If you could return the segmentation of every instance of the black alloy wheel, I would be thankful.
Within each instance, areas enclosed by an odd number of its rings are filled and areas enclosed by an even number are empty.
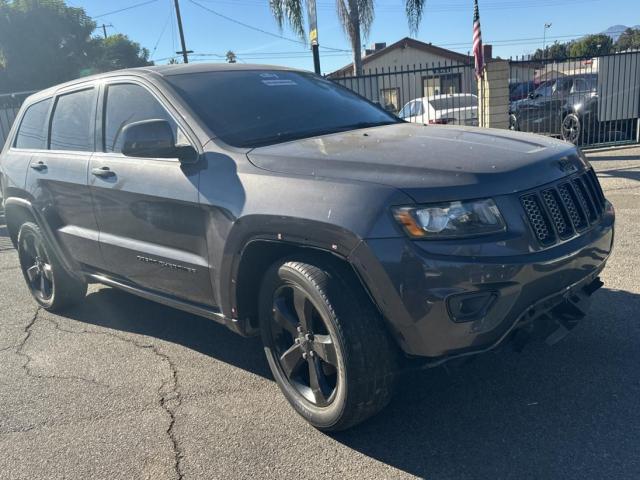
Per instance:
[[[272,373],[280,389],[293,408],[314,427],[324,431],[343,430],[363,421],[381,410],[391,400],[400,359],[399,351],[386,330],[383,319],[349,266],[334,260],[309,254],[290,260],[278,261],[265,273],[260,291],[259,308],[261,334],[267,359]]]
[[[562,129],[561,131],[563,140],[567,141],[574,144],[577,144],[580,138],[581,132],[581,122],[579,117],[575,114],[569,114],[564,117],[562,124]]]
[[[22,225],[18,234],[17,249],[22,272],[30,292],[33,297],[42,308],[51,311],[57,311],[77,303],[85,297],[87,289],[87,282],[82,276],[73,274],[65,270],[56,257],[38,225],[31,222],[27,222]]]
[[[338,371],[339,365],[335,343],[329,332],[327,321],[314,305],[312,300],[300,287],[293,285],[284,285],[274,291],[271,328],[272,339],[279,366],[284,376],[295,390],[307,401],[318,407],[326,407],[333,401],[338,385]]]
[[[34,230],[29,230],[20,238],[20,260],[27,284],[33,296],[41,302],[47,303],[52,299],[55,293],[55,282],[53,274],[53,268],[41,236],[37,235]]]

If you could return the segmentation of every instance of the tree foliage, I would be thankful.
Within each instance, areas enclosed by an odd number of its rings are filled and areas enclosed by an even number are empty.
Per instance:
[[[635,50],[640,49],[640,29],[627,28],[621,35],[616,43],[616,48],[618,51]]]
[[[116,35],[104,39],[91,36],[96,27],[95,22],[85,13],[84,9],[67,6],[63,0],[0,0],[0,92],[8,92],[40,89],[90,73],[132,66],[148,65],[149,52],[123,35]]]
[[[582,39],[571,42],[568,48],[569,56],[572,57],[593,57],[607,54],[612,52],[613,48],[613,41],[610,36],[603,34],[598,34],[594,35],[588,35]]]
[[[375,0],[335,0],[337,13],[345,33],[350,41],[354,58],[354,74],[362,74],[362,38],[367,38],[375,16]],[[301,39],[306,40],[304,12],[305,0],[269,0],[270,9],[280,28],[286,23]],[[405,0],[405,9],[411,34],[417,33],[422,16],[426,0]]]
[[[640,49],[640,29],[627,28],[621,35],[615,43],[610,36],[603,34],[588,35],[580,39],[564,43],[560,43],[556,42],[543,50],[538,48],[531,58],[534,60],[551,59],[552,60],[561,61],[571,57],[580,57],[589,58],[612,53],[636,49]]]

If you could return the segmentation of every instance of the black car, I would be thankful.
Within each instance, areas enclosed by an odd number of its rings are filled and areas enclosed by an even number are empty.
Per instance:
[[[591,142],[598,133],[598,111],[597,74],[582,74],[578,75],[561,76],[544,82],[524,99],[512,102],[510,110],[510,129],[557,136],[575,144]]]
[[[502,131],[408,124],[346,89],[311,73],[267,66],[187,64],[133,69],[85,78],[39,92],[25,101],[0,157],[0,178],[8,232],[16,248],[25,282],[40,308],[57,312],[83,300],[89,283],[100,283],[214,320],[244,336],[261,335],[274,378],[295,410],[319,430],[344,430],[379,411],[390,401],[397,373],[406,368],[426,367],[489,350],[514,338],[520,346],[528,337],[557,341],[584,316],[590,295],[601,286],[599,277],[613,246],[614,213],[591,166],[576,147],[548,138]]]

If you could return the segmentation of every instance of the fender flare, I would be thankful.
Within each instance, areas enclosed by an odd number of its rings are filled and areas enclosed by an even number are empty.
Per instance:
[[[361,243],[362,239],[352,232],[336,225],[310,220],[283,216],[263,215],[251,215],[237,220],[229,233],[221,256],[219,291],[220,306],[223,313],[230,318],[234,318],[237,314],[237,283],[241,262],[248,246],[259,241],[294,248],[305,248],[331,254],[347,262],[352,251]]]
[[[60,261],[67,272],[75,277],[79,277],[79,265],[72,258],[60,243],[54,234],[44,216],[29,200],[18,197],[9,197],[4,200],[5,210],[5,214],[9,220],[9,211],[8,207],[14,206],[19,208],[26,209],[31,215],[42,232],[52,249],[55,256]]]

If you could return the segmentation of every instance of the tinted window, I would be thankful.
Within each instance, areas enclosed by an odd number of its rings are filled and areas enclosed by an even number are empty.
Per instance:
[[[477,97],[468,95],[470,96],[454,96],[442,98],[434,99],[430,100],[431,106],[436,110],[447,110],[452,109],[473,107],[477,107]]]
[[[109,152],[121,152],[123,139],[121,133],[123,128],[127,125],[134,122],[153,119],[163,119],[169,121],[175,132],[176,126],[174,121],[154,96],[143,87],[135,84],[117,84],[108,86],[105,112],[104,143],[104,151]]]
[[[24,115],[18,131],[15,143],[15,147],[29,149],[46,149],[47,123],[47,116],[52,99],[47,99],[32,105],[28,107]]]
[[[211,129],[214,134],[230,145],[241,147],[252,147],[351,129],[400,122],[397,118],[363,99],[352,92],[318,76],[301,72],[259,70],[255,71],[236,71],[210,72],[170,76],[166,79],[174,86],[193,109]]]
[[[57,99],[52,121],[50,147],[53,150],[93,151],[94,139],[92,124],[95,105],[95,89],[87,89],[80,91],[63,95]]]

